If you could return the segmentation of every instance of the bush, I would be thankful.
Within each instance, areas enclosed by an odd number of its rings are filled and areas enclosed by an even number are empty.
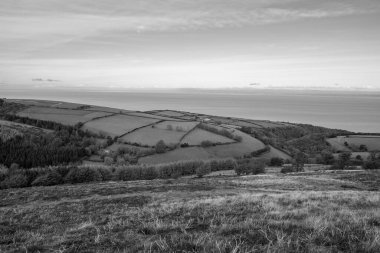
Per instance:
[[[364,163],[362,167],[363,167],[363,169],[367,170],[371,170],[380,169],[380,161],[368,161]]]
[[[166,149],[166,145],[164,141],[162,140],[160,140],[160,142],[159,140],[155,146],[155,149],[156,153],[165,153]]]
[[[114,163],[114,159],[111,157],[107,157],[109,156],[105,157],[104,158],[104,164],[108,165],[112,165]]]
[[[187,143],[183,143],[179,146],[182,148],[190,147],[189,146],[189,144]]]
[[[235,170],[235,169],[237,166],[236,160],[235,160],[231,158],[230,159],[220,160],[212,160],[208,163],[210,163],[211,171],[231,170]]]
[[[35,179],[31,184],[33,186],[47,186],[58,185],[63,183],[63,179],[61,175],[56,171],[52,170],[46,174],[40,176]]]
[[[8,168],[4,167],[6,166],[0,165],[0,182],[4,180],[8,177],[9,173],[9,172]]]
[[[251,152],[251,156],[253,157],[257,157],[261,155],[270,151],[270,146],[266,145],[264,148]]]
[[[71,169],[76,168],[72,166],[58,166],[56,167],[51,168],[53,169],[60,174],[62,178],[65,178],[67,174],[68,174]]]
[[[102,181],[108,181],[112,179],[112,173],[110,169],[108,168],[102,167],[101,167],[97,168],[97,169],[101,175],[102,179]]]
[[[98,181],[102,181],[102,176],[100,172],[96,168],[88,167],[80,167],[76,168],[72,168],[66,176],[64,180],[67,183],[75,184],[76,183],[81,183]]]
[[[287,165],[282,167],[280,172],[285,174],[288,173],[297,172],[297,168],[295,166],[291,165]]]
[[[139,180],[143,177],[141,175],[142,167],[140,166],[128,166],[124,167],[121,167],[117,168],[116,173],[116,177],[118,180],[127,181]]]
[[[282,166],[284,164],[284,160],[282,158],[276,157],[272,157],[274,158],[271,158],[270,162],[270,166]]]
[[[265,168],[266,164],[264,159],[240,159],[242,160],[238,160],[238,164],[235,170],[236,174],[239,175],[246,175],[251,174],[255,175],[258,174],[265,173]]]
[[[143,180],[152,180],[158,178],[158,174],[156,168],[152,166],[147,166],[149,167],[144,167],[142,170],[142,176],[141,174]]]
[[[212,142],[208,140],[205,140],[201,142],[201,146],[204,147],[208,147],[213,146],[213,143]]]
[[[7,188],[18,188],[27,187],[28,185],[28,179],[26,175],[19,173],[18,174],[14,174],[2,181],[0,188],[4,189]]]
[[[210,173],[211,173],[211,171],[210,164],[205,163],[205,164],[202,165],[196,169],[196,174],[198,178],[202,178],[204,176]]]

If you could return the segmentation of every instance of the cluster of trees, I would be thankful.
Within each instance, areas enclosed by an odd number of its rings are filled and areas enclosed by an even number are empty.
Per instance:
[[[179,126],[176,126],[175,129],[175,131],[180,132],[184,132],[184,131],[183,127]],[[172,131],[174,130],[173,126],[170,124],[167,125],[167,130]]]
[[[54,130],[54,132],[48,133],[42,131],[38,133],[27,131],[21,135],[17,135],[9,139],[0,139],[0,163],[10,166],[12,163],[16,163],[25,168],[63,164],[71,163],[79,161],[84,157],[91,154],[96,148],[96,141],[93,134],[81,130],[81,125],[71,126],[63,125],[59,123],[28,118],[10,114],[1,114],[0,117],[6,120],[30,125],[46,129]]]
[[[232,134],[231,132],[226,129],[219,129],[206,124],[201,123],[197,126],[201,129],[214,133],[221,135],[234,140],[238,142],[240,142],[242,141],[242,137],[237,135]]]
[[[197,175],[201,177],[214,170],[215,171],[231,169],[236,169],[236,160],[230,159],[225,160],[205,161],[186,161],[156,165],[136,165],[126,166],[104,167],[78,166],[54,166],[39,168],[23,169],[15,164],[11,165],[9,169],[5,166],[0,166],[0,189],[36,186],[47,186],[68,183],[73,184],[91,182],[114,180],[132,181],[133,180],[146,180],[161,179],[176,178],[187,175]]]
[[[337,129],[332,129],[316,126],[305,124],[297,124],[292,126],[273,128],[264,128],[260,129],[249,127],[241,127],[240,130],[253,136],[261,141],[265,144],[274,146],[280,149],[289,151],[294,156],[298,152],[302,152],[308,154],[318,154],[326,149],[331,150],[331,148],[326,141],[327,138],[331,138],[340,135],[346,135],[351,134],[351,132]]]
[[[363,168],[366,169],[374,170],[375,169],[380,169],[380,154],[373,152],[372,152],[365,163],[363,164]]]
[[[14,138],[6,140],[7,141],[0,140],[0,163],[10,166],[12,163],[16,163],[25,168],[29,168],[39,166],[57,165],[59,164],[76,162],[87,155],[86,149],[86,141],[77,136],[64,131],[59,131],[55,133],[39,135],[40,136],[26,134],[22,136],[17,136]]]
[[[236,174],[239,175],[258,174],[265,173],[265,169],[267,161],[264,159],[252,159],[246,158],[244,159],[240,159],[237,161],[237,165],[235,169]]]

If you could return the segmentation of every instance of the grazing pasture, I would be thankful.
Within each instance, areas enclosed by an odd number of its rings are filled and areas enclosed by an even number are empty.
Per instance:
[[[151,126],[144,127],[128,134],[122,137],[121,140],[128,143],[137,143],[143,145],[154,146],[158,141],[163,140],[165,144],[173,146],[178,144],[184,135],[198,124],[198,122],[174,121],[163,121]]]
[[[151,113],[139,112],[129,112],[126,114],[130,115],[144,117],[157,119],[162,120],[177,120],[179,119],[175,119],[168,117],[162,116]]]
[[[118,143],[116,142],[114,143],[110,146],[107,147],[107,150],[113,151],[117,151],[119,148],[123,148],[132,149],[141,150],[145,151],[152,150],[152,148],[142,147],[138,147],[133,145],[122,143]]]
[[[0,196],[0,211],[1,223],[0,252],[212,252],[380,252],[379,226],[380,216],[379,174],[374,172],[349,172],[343,171],[336,173],[309,172],[286,175],[276,173],[238,177],[232,174],[228,174],[200,179],[186,178],[171,180],[112,182],[2,190]]]
[[[85,122],[95,118],[110,115],[110,113],[102,112],[91,112],[83,110],[76,110],[64,109],[48,107],[43,107],[33,106],[21,111],[17,113],[18,116],[25,117],[42,120],[51,121],[57,122],[66,125],[74,125],[80,122]]]
[[[173,130],[170,130],[149,126],[142,128],[132,132],[122,137],[121,140],[128,143],[137,143],[141,145],[155,146],[158,141],[162,140],[168,145],[175,145],[179,143],[182,137],[187,132],[181,132]]]
[[[187,132],[191,130],[199,124],[199,122],[193,121],[165,121],[163,122],[157,123],[155,126],[155,128],[173,131],[183,132]]]
[[[197,147],[189,147],[185,148],[178,148],[174,150],[161,154],[156,154],[140,158],[138,163],[145,164],[149,164],[166,163],[179,161],[186,160],[208,160],[216,157],[211,154],[204,149],[205,148]]]
[[[181,112],[174,111],[170,110],[166,110],[164,111],[160,111],[156,112],[156,114],[164,116],[173,117],[180,117],[185,115]]]
[[[92,121],[87,122],[83,127],[83,130],[87,130],[98,133],[104,133],[112,137],[120,136],[136,129],[160,121],[156,119],[141,117],[126,115],[117,114],[109,117],[97,119]]]
[[[271,128],[286,127],[286,125],[284,124],[274,122],[266,121],[250,120],[251,122],[255,124],[263,127],[264,128]]]
[[[365,145],[368,149],[368,151],[380,151],[380,136],[355,135],[351,135],[349,136],[340,136],[333,138],[331,138],[327,140],[331,145],[334,148],[339,151],[349,151],[353,148],[359,148],[361,144],[362,145]],[[345,144],[346,142],[347,146]]]
[[[219,145],[205,148],[209,153],[216,157],[222,158],[229,157],[240,157],[244,155],[248,154],[254,151],[264,148],[265,146],[261,141],[255,138],[236,129],[231,131],[234,135],[241,136],[243,141],[239,142],[225,145]]]
[[[269,159],[275,157],[282,158],[283,160],[287,160],[287,159],[291,160],[293,158],[284,152],[280,150],[275,148],[272,146],[270,146],[270,151],[261,155],[260,154],[260,158],[264,158]]]
[[[206,140],[211,142],[214,143],[232,143],[237,142],[233,140],[224,136],[213,133],[199,128],[195,128],[195,129],[185,136],[181,142],[182,143],[186,143],[190,145],[201,145],[201,142]]]
[[[344,140],[343,143],[339,137],[335,137],[337,138],[330,138],[326,140],[330,145],[331,147],[337,151],[341,151],[345,152],[347,151],[351,151],[350,148],[344,145]]]

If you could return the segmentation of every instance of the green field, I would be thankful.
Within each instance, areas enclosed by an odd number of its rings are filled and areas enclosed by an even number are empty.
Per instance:
[[[234,143],[235,141],[224,136],[213,133],[202,129],[197,128],[195,129],[185,136],[181,142],[182,143],[187,143],[190,145],[201,145],[202,141],[206,141],[204,140],[210,141],[213,143]]]
[[[42,107],[34,106],[26,109],[16,114],[19,116],[48,121],[52,121],[60,123],[66,125],[74,125],[80,122],[86,122],[95,118],[110,115],[110,113],[104,112],[96,112],[81,110],[62,109],[50,107]]]
[[[125,115],[118,114],[113,116],[94,120],[87,122],[81,129],[87,130],[98,133],[102,132],[113,137],[122,135],[127,133],[138,128],[143,127],[147,125],[152,124],[160,120],[156,119],[141,117]]]
[[[343,171],[338,173],[311,172],[288,175],[270,173],[265,175],[237,177],[232,174],[228,176],[213,176],[202,179],[186,178],[175,180],[162,180],[131,182],[112,182],[3,190],[0,194],[0,215],[1,219],[0,252],[374,252],[380,252],[380,196],[378,192],[380,185],[380,173],[360,171],[353,172]]]
[[[208,152],[216,157],[221,157],[219,158],[228,157],[239,157],[250,153],[257,150],[264,148],[265,146],[260,140],[256,139],[253,137],[238,130],[233,130],[233,134],[242,137],[242,141],[240,142],[230,144],[226,145],[221,145],[205,148]]]
[[[359,145],[364,145],[367,147],[368,151],[380,151],[380,136],[360,135],[352,135],[348,136],[340,136],[333,138],[328,139],[328,141],[331,145],[334,148],[339,151],[358,151],[356,150],[361,146]]]
[[[149,164],[166,163],[184,160],[208,160],[212,158],[216,158],[216,157],[205,150],[204,148],[200,147],[190,147],[186,148],[178,148],[174,150],[161,154],[156,154],[140,158],[139,163],[145,164]]]
[[[143,145],[154,146],[158,141],[162,140],[168,145],[177,145],[185,134],[193,128],[198,124],[198,122],[172,121],[166,121],[157,123],[153,126],[148,126],[137,130],[126,135],[121,138],[122,141],[130,143],[137,143]]]

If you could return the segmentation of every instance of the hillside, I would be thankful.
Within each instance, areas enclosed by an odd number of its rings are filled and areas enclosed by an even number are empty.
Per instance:
[[[203,179],[186,178],[166,180],[92,183],[86,184],[1,190],[0,199],[1,234],[0,239],[0,252],[6,252],[206,252],[378,252],[380,247],[378,234],[380,221],[379,176],[376,172],[360,171],[342,171],[338,173],[318,172],[311,171],[289,175],[278,173],[274,170],[265,175],[239,177],[235,176],[219,176],[215,174]]]
[[[340,135],[353,134],[347,131],[302,124],[294,124],[286,122],[278,122],[217,116],[170,110],[159,110],[143,112],[71,103],[53,101],[8,99],[1,108],[0,115],[4,120],[21,123],[47,129],[55,130],[64,128],[88,139],[83,146],[76,146],[85,149],[84,155],[75,160],[95,163],[122,164],[171,162],[183,160],[235,158],[250,157],[262,157],[268,159],[275,157],[279,157],[285,160],[291,160],[293,155],[297,152],[303,152],[313,157],[322,152],[334,150],[326,139]],[[164,141],[162,150],[157,150],[156,145],[160,140]],[[14,125],[14,131],[18,131]]]

